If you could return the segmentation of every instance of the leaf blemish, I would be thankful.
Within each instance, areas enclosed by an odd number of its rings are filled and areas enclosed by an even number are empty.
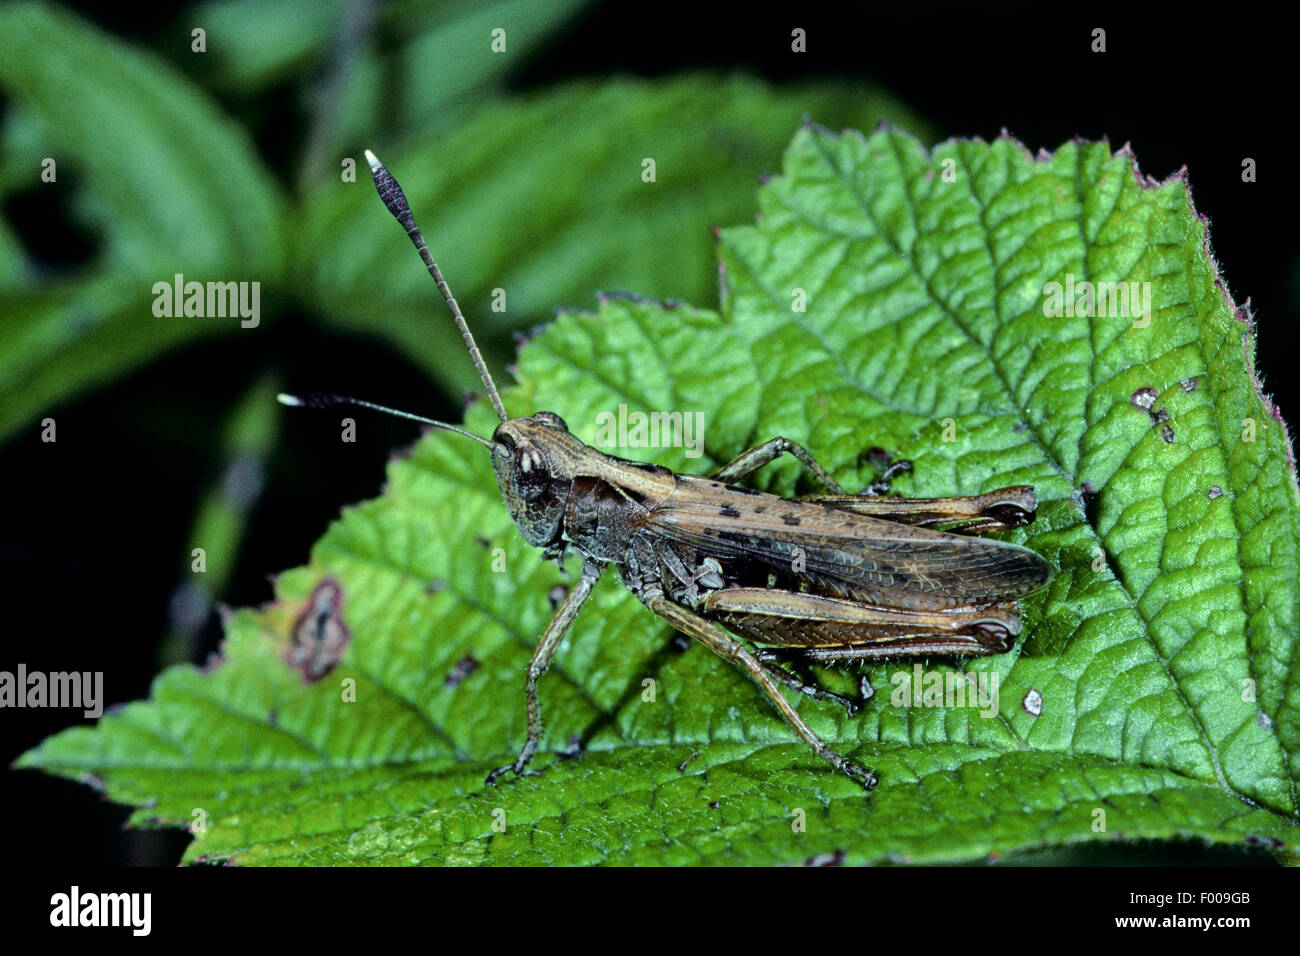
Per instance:
[[[467,654],[459,660],[445,679],[444,683],[447,688],[454,689],[462,683],[480,667],[479,662],[471,655]]]
[[[1149,386],[1144,386],[1133,392],[1130,401],[1133,406],[1149,414],[1158,396],[1157,390]]]
[[[292,642],[286,657],[289,666],[299,671],[307,684],[316,683],[328,674],[339,661],[350,639],[350,632],[341,613],[343,590],[333,578],[326,578],[317,585],[291,629]]]
[[[1043,701],[1042,694],[1036,689],[1031,688],[1026,694],[1022,701],[1022,706],[1026,713],[1035,718],[1041,715],[1043,707]]]

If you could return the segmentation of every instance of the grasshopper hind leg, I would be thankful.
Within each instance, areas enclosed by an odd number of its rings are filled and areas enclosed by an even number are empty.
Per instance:
[[[783,454],[788,454],[797,459],[832,495],[855,497],[875,497],[888,493],[893,476],[912,469],[911,462],[902,459],[889,463],[878,479],[871,485],[854,495],[849,495],[820,463],[801,445],[786,438],[777,436],[745,451],[715,473],[714,478],[720,481],[731,483],[746,477],[770,463]]]
[[[857,699],[832,692],[817,684],[815,680],[806,680],[791,671],[786,665],[788,658],[782,658],[778,653],[759,648],[754,651],[755,658],[766,669],[770,676],[794,690],[815,700],[835,702],[844,707],[848,716],[852,717],[860,711],[871,695],[866,691],[870,684],[864,674],[859,685],[860,691]]]
[[[660,593],[638,594],[653,612],[679,630],[704,644],[724,659],[742,666],[764,692],[788,724],[815,753],[837,770],[854,779],[866,789],[873,789],[879,779],[875,773],[847,759],[827,745],[807,724],[781,693],[767,667],[758,661],[742,642],[712,622],[669,600]]]

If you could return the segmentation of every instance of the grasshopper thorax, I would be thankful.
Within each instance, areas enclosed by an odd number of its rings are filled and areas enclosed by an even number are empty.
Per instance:
[[[575,452],[580,453],[583,444],[569,432],[564,421],[552,412],[539,412],[531,416],[505,420],[498,425],[492,437],[491,458],[498,486],[513,520],[530,545],[544,547],[558,543],[561,536],[565,505],[573,485],[573,464]]]

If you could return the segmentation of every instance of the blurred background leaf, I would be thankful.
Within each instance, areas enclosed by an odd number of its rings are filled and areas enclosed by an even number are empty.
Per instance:
[[[39,276],[35,264],[23,271],[33,280],[6,292],[0,306],[6,316],[5,347],[0,357],[0,440],[59,401],[134,369],[188,339],[239,329],[237,323],[213,318],[158,320],[152,315],[152,285],[182,271],[200,282],[247,274],[274,286],[282,265],[283,200],[248,136],[166,63],[129,48],[66,13],[29,3],[0,7],[0,79],[19,114],[20,142],[5,140],[6,154],[22,159],[35,183],[46,156],[55,159],[53,184],[73,182],[72,214],[80,226],[96,234],[100,244],[91,262],[67,275]]]

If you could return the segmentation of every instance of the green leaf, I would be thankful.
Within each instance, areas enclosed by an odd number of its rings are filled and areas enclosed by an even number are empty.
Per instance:
[[[465,108],[479,109],[490,96],[499,96],[507,75],[516,71],[559,29],[587,5],[587,0],[567,0],[540,4],[526,0],[406,0],[377,7],[324,0],[306,6],[296,0],[225,0],[200,4],[191,21],[204,26],[211,40],[199,67],[212,86],[255,100],[265,99],[270,86],[306,73],[305,86],[298,94],[314,119],[301,147],[300,176],[307,183],[338,179],[339,157],[372,139],[378,125],[447,131]],[[505,49],[494,49],[493,30],[502,29]]]
[[[589,441],[602,411],[702,411],[708,425],[703,459],[682,449],[623,451],[699,473],[778,433],[802,442],[849,487],[875,477],[863,450],[879,445],[916,463],[894,488],[913,495],[972,493],[1014,483],[1033,483],[1042,503],[1035,524],[1009,536],[1041,552],[1059,569],[1048,588],[1025,601],[1025,636],[1012,653],[962,663],[962,669],[1001,680],[996,714],[958,706],[900,706],[894,696],[907,674],[957,674],[952,661],[891,662],[867,669],[877,694],[857,717],[801,697],[793,702],[820,735],[882,775],[869,795],[806,750],[742,674],[701,648],[671,649],[668,629],[611,580],[601,581],[541,686],[545,728],[537,775],[484,788],[483,773],[511,758],[524,737],[521,689],[530,648],[553,612],[547,596],[559,577],[512,529],[482,450],[454,436],[433,433],[392,463],[384,495],[347,510],[314,549],[310,565],[280,576],[275,604],[230,618],[224,663],[207,672],[175,667],[159,677],[150,700],[50,739],[19,762],[99,784],[113,799],[137,805],[136,823],[206,823],[185,857],[256,863],[782,863],[842,851],[846,862],[953,862],[1092,843],[1179,838],[1232,845],[1263,844],[1294,861],[1297,831],[1297,550],[1300,504],[1287,434],[1253,375],[1254,325],[1228,298],[1183,180],[1147,181],[1128,155],[1079,141],[1035,158],[1012,140],[946,142],[930,153],[900,132],[836,135],[806,127],[788,148],[784,174],[761,189],[759,225],[722,232],[722,313],[625,298],[603,299],[597,314],[566,313],[520,351],[518,384],[504,396],[513,415],[552,408]],[[335,671],[312,685],[286,664],[290,636],[335,587],[350,640]],[[1125,316],[1046,315],[1048,283],[1150,281],[1150,324]],[[759,486],[785,493],[806,487],[786,461],[759,472]],[[485,434],[494,418],[479,402],[467,422]],[[566,758],[570,735],[581,734],[585,753]]]
[[[103,239],[95,261],[81,273],[28,288],[2,289],[0,307],[5,316],[7,346],[0,360],[0,438],[52,405],[194,338],[239,330],[238,318],[156,318],[152,313],[152,285],[181,273],[197,281],[261,281],[271,296],[282,266],[281,197],[244,131],[228,120],[171,66],[123,44],[68,13],[35,4],[17,3],[0,8],[0,84],[21,114],[23,155],[10,159],[10,169],[21,161],[30,185],[54,191],[82,184],[70,201],[78,218]],[[42,160],[56,160],[56,181],[41,184]]]
[[[248,95],[263,93],[267,87],[292,76],[301,67],[316,67],[328,54],[346,10],[343,0],[323,0],[305,5],[291,0],[210,0],[197,5],[190,16],[193,27],[205,29],[206,55],[200,65],[211,75],[212,82],[222,88]]]
[[[416,215],[465,313],[478,321],[480,345],[505,360],[511,333],[549,319],[556,305],[586,304],[596,289],[631,289],[661,298],[703,302],[716,296],[716,255],[709,225],[740,220],[752,213],[754,184],[787,143],[790,129],[809,111],[842,124],[873,126],[883,119],[919,124],[894,98],[861,85],[821,84],[777,89],[750,78],[689,75],[652,83],[631,79],[578,83],[485,106],[453,130],[439,129],[393,148],[371,143],[387,165],[398,172]],[[453,326],[429,323],[432,302],[426,276],[410,268],[407,241],[375,200],[367,175],[352,183],[333,182],[308,196],[295,254],[296,282],[317,312],[331,321],[384,338],[458,395],[478,385],[471,365],[456,358],[462,345]],[[643,181],[645,159],[655,160],[655,182]],[[496,289],[506,290],[505,312],[494,309]]]

